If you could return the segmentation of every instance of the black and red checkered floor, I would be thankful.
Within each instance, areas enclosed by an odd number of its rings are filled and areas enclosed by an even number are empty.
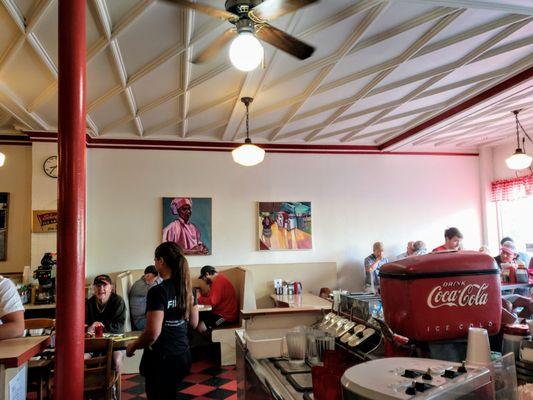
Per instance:
[[[191,370],[191,374],[182,381],[179,387],[180,388],[177,400],[194,400],[220,399],[237,400],[237,392],[236,372],[234,366],[226,367],[219,367],[211,361],[206,360],[202,360],[193,363]],[[144,388],[144,381],[143,377],[137,374],[122,375],[122,400],[135,400],[146,399]]]

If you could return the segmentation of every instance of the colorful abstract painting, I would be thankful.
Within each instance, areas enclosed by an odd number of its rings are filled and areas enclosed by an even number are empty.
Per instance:
[[[183,250],[186,255],[210,255],[212,252],[212,198],[168,197],[163,198],[163,227],[162,242],[171,241],[177,243]]]
[[[258,202],[258,226],[259,250],[305,250],[312,249],[311,207],[311,202]]]

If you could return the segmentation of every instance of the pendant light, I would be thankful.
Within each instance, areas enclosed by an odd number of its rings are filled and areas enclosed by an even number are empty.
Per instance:
[[[265,155],[265,151],[261,148],[253,144],[252,143],[249,137],[249,104],[254,100],[250,97],[242,97],[241,100],[244,104],[246,108],[246,138],[244,144],[233,150],[232,153],[233,160],[237,163],[244,166],[253,166],[258,164],[262,162]]]
[[[531,139],[524,129],[520,123],[518,119],[518,114],[521,110],[516,110],[512,112],[515,114],[516,126],[517,148],[514,153],[506,159],[506,163],[508,167],[513,170],[520,170],[525,169],[530,167],[533,159],[525,151],[525,139],[524,137],[523,145],[524,149],[522,149],[520,145],[519,128],[521,128],[526,136],[531,140]]]
[[[0,167],[2,167],[4,165],[6,157],[4,153],[0,152]]]

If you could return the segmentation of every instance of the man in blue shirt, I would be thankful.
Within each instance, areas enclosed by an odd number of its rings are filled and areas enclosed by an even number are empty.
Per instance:
[[[365,258],[364,262],[365,272],[365,291],[377,293],[379,289],[379,270],[383,264],[388,263],[388,259],[384,256],[384,247],[382,242],[375,242],[373,245],[373,253]]]

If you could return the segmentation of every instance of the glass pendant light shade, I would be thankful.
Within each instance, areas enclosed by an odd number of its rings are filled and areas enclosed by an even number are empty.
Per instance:
[[[514,153],[505,160],[507,167],[513,170],[520,170],[528,168],[531,166],[533,158],[525,152],[525,140],[526,136],[530,141],[532,141],[531,137],[527,133],[518,119],[518,115],[521,109],[512,111],[515,117],[516,127],[516,131],[517,147]],[[524,134],[523,143],[523,147],[520,146],[520,140],[519,129],[521,128]]]
[[[525,154],[521,148],[517,148],[514,154],[507,158],[506,161],[507,167],[513,170],[520,170],[525,169],[531,166],[533,158],[527,154]]]
[[[0,167],[2,167],[4,165],[5,161],[5,153],[4,155],[1,151],[0,153]]]
[[[250,32],[241,32],[232,42],[229,51],[229,57],[232,64],[238,69],[246,72],[251,71],[258,67],[262,60],[264,51],[262,46],[258,39]]]
[[[264,160],[265,154],[265,150],[258,146],[254,145],[249,137],[249,105],[254,100],[250,97],[242,97],[241,100],[244,104],[246,108],[246,138],[244,144],[232,150],[232,156],[234,161],[239,164],[245,166],[252,166],[256,165],[260,163]]]
[[[232,156],[234,161],[239,164],[245,166],[252,166],[256,165],[260,163],[264,160],[265,152],[263,149],[253,144],[249,138],[245,140],[245,144],[242,145],[232,151]]]

